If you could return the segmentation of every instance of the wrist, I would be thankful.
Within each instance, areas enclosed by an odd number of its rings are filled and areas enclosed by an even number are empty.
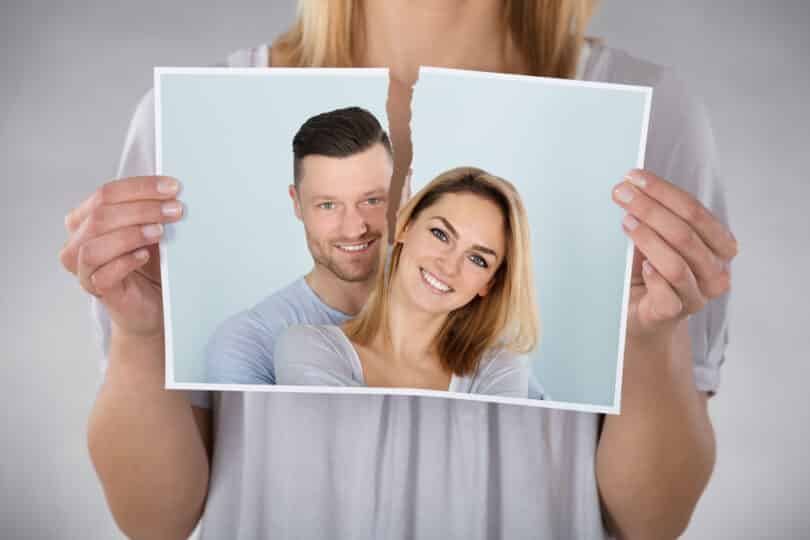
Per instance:
[[[113,324],[111,328],[108,377],[122,377],[130,382],[144,378],[163,381],[164,377],[165,357],[165,344],[163,332],[151,334],[146,334],[127,332]]]

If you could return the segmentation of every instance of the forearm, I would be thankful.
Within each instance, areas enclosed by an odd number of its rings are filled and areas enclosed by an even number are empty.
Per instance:
[[[124,339],[116,336],[114,331],[111,346],[108,371],[89,420],[88,439],[90,454],[116,522],[127,535],[133,538],[186,538],[196,525],[205,502],[209,472],[207,452],[190,405],[183,392],[164,390],[163,338],[147,342]]]
[[[621,414],[606,417],[597,453],[597,480],[610,527],[620,538],[675,538],[685,530],[695,506],[710,477],[715,458],[715,440],[705,403],[706,397],[695,386],[686,320],[676,329],[673,347],[631,346],[629,339],[625,359]]]

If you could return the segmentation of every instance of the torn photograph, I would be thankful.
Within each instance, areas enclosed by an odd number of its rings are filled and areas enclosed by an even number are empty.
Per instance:
[[[623,211],[610,201],[610,190],[629,168],[642,167],[652,89],[645,87],[422,67],[412,93],[410,133],[389,132],[389,75],[387,69],[165,68],[155,69],[156,172],[182,179],[185,216],[167,228],[160,245],[167,388],[199,390],[311,392],[417,395],[612,413],[618,413],[633,247],[619,225]]]

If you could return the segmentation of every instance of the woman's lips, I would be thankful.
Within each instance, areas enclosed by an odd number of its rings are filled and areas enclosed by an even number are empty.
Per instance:
[[[451,293],[454,289],[436,277],[435,275],[420,267],[420,274],[424,283],[435,293],[442,295]]]

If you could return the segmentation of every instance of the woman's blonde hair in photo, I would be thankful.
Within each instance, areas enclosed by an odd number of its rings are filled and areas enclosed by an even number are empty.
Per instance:
[[[529,75],[565,78],[574,78],[586,27],[594,9],[597,0],[503,0],[503,23],[529,66]],[[286,59],[288,65],[302,67],[354,67],[363,43],[363,0],[299,0],[297,19],[293,26],[273,43],[273,52]]]
[[[539,340],[540,324],[533,277],[529,227],[525,208],[518,193],[511,183],[480,169],[469,167],[459,167],[442,173],[416,194],[398,213],[395,238],[400,238],[405,228],[417,218],[420,213],[434,204],[444,195],[454,193],[471,193],[491,201],[500,208],[504,219],[505,249],[503,261],[494,275],[491,288],[485,296],[477,296],[466,305],[450,313],[435,339],[434,345],[444,368],[459,376],[475,373],[484,352],[495,347],[507,349],[517,353],[527,353],[535,348]],[[366,346],[381,332],[385,345],[391,344],[388,314],[391,284],[397,271],[403,244],[396,241],[391,250],[389,265],[386,265],[387,249],[381,249],[376,280],[368,301],[360,314],[345,325],[346,334],[352,341]]]

